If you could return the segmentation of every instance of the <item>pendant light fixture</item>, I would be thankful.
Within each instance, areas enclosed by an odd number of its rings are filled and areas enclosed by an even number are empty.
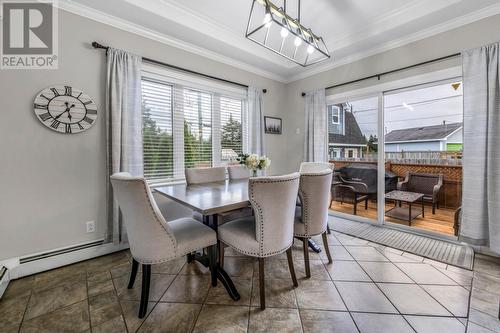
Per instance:
[[[298,0],[298,18],[294,19],[286,13],[286,0],[284,0],[284,7],[278,7],[269,0],[253,0],[246,31],[246,37],[256,43],[304,67],[329,59],[330,55],[327,47],[322,37],[319,37],[300,23],[300,11],[301,9],[300,0]]]

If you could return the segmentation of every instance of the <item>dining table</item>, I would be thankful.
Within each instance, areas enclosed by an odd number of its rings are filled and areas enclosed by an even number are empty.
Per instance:
[[[155,187],[155,191],[159,194],[182,205],[187,207],[202,215],[202,222],[217,232],[219,215],[223,215],[230,212],[249,207],[250,203],[248,195],[248,179],[240,179],[238,180],[227,180],[223,181],[194,184],[189,185],[185,183]],[[240,296],[230,277],[218,261],[216,267],[218,280],[222,283],[231,298],[236,301],[240,299]],[[196,253],[188,256],[188,261],[196,260],[206,267],[208,267],[208,257],[203,254]],[[316,252],[322,251],[321,249],[311,238],[308,246]]]
[[[202,215],[202,222],[217,232],[218,226],[218,216],[233,211],[248,207],[250,204],[248,196],[248,179],[230,180],[197,184],[178,184],[156,187],[155,191],[159,194],[182,205],[183,205]],[[241,298],[233,282],[225,270],[218,262],[216,266],[218,280],[222,283],[231,298],[236,301]],[[208,267],[208,257],[201,253],[197,253],[188,256],[189,261],[196,260],[206,267]]]

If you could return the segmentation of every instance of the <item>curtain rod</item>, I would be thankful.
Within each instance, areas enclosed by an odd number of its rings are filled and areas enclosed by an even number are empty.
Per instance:
[[[152,59],[144,57],[142,57],[142,60],[150,63],[171,68],[189,73],[200,76],[224,82],[242,87],[248,88],[248,85],[243,84],[210,75],[198,72],[188,69],[173,65],[167,63]],[[108,46],[104,46],[95,41],[90,44],[97,49],[104,49],[107,51],[109,47]],[[267,89],[262,89],[263,93],[267,93]]]
[[[453,54],[434,59],[407,66],[392,70],[377,74],[368,76],[358,79],[326,87],[325,90],[331,89],[359,82],[370,79],[376,78],[380,80],[382,76],[409,69],[440,61],[461,56],[461,52]],[[302,92],[302,98],[307,94],[304,92]]]

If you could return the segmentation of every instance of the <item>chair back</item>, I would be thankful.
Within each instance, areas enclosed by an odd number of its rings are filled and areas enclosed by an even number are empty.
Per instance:
[[[328,218],[328,209],[330,202],[330,192],[332,180],[332,170],[328,169],[320,172],[312,173],[304,173],[300,175],[299,197],[302,203],[301,208],[302,212],[301,219],[304,224],[305,235],[301,235],[307,237],[321,234],[326,231]]]
[[[242,165],[237,165],[233,166],[228,166],[227,170],[228,170],[229,179],[231,180],[244,179],[249,179],[251,175],[251,171],[246,166]]]
[[[123,172],[114,174],[110,177],[114,196],[120,208],[122,219],[126,228],[132,256],[139,262],[145,264],[149,264],[163,262],[175,257],[176,245],[175,237],[163,217],[155,202],[148,185],[143,177],[133,177],[128,173]]]
[[[313,173],[320,172],[326,169],[334,171],[334,165],[333,163],[321,162],[302,162],[300,166],[299,172],[302,173]]]
[[[211,167],[209,168],[185,168],[185,175],[186,181],[188,185],[213,182],[225,181],[226,177],[226,167]]]
[[[262,257],[271,256],[283,252],[291,246],[293,241],[295,207],[299,184],[299,173],[294,173],[289,175],[266,177],[257,177],[249,179],[249,199],[255,214],[256,239],[259,244],[259,255]]]
[[[426,194],[427,195],[433,195],[434,186],[442,183],[443,179],[443,174],[435,174],[413,173],[407,173],[408,183],[408,191]]]

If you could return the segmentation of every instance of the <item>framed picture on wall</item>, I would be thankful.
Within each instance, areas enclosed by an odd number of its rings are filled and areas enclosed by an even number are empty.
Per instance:
[[[282,134],[282,119],[280,118],[270,117],[266,116],[265,115],[264,120],[265,133],[270,134]]]

